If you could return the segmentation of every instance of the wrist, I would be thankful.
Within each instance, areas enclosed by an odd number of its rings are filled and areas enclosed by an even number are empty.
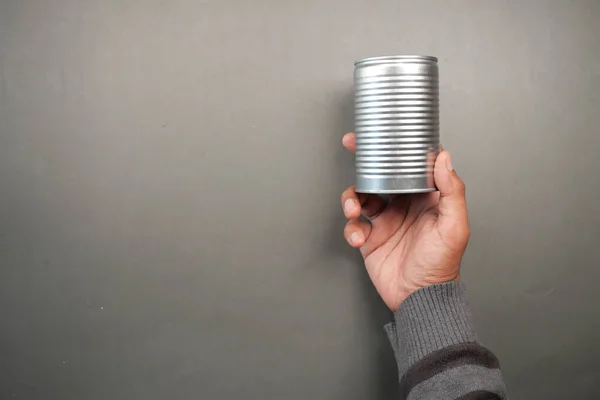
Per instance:
[[[401,291],[401,292],[397,306],[391,310],[395,312],[409,296],[418,291],[427,288],[431,286],[449,283],[452,282],[460,282],[460,277],[458,268],[456,271],[450,272],[446,274],[430,275],[432,276],[423,277],[419,280],[414,282],[408,283]]]

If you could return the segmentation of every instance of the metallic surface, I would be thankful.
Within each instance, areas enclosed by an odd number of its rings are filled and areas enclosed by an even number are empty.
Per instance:
[[[439,150],[439,91],[437,58],[429,56],[403,56],[376,57],[368,58],[356,62],[354,71],[356,151],[356,191],[366,193],[407,193],[430,192],[436,190],[433,178],[433,166]]]

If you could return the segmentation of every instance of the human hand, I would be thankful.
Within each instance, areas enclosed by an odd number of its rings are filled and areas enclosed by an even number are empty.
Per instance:
[[[436,160],[434,168],[434,179],[439,191],[430,193],[390,195],[389,201],[375,194],[355,193],[355,186],[350,187],[344,191],[341,198],[345,216],[349,219],[344,230],[344,235],[352,247],[359,248],[364,259],[368,273],[376,289],[386,304],[392,311],[396,311],[402,302],[413,292],[426,286],[459,279],[460,262],[470,236],[466,205],[465,185],[453,169],[448,151],[441,151]],[[356,147],[354,133],[347,133],[343,139],[343,146],[354,153]],[[360,213],[370,221],[359,219]]]

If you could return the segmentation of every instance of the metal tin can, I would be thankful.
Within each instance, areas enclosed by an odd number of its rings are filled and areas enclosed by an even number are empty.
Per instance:
[[[433,177],[433,171],[435,160],[439,151],[439,94],[437,58],[429,56],[413,56],[405,55],[368,58],[355,62],[354,78],[355,94],[356,166],[356,191],[363,193],[410,193],[431,192],[436,190]]]

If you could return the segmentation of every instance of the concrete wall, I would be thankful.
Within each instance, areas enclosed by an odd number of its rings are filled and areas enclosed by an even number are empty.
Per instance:
[[[463,266],[481,339],[499,355],[513,399],[593,399],[597,394],[600,323],[598,304],[600,215],[598,208],[600,161],[600,3],[596,1],[389,1],[75,0],[1,0],[0,9],[0,397],[31,399],[391,399],[398,395],[395,362],[381,326],[391,318],[367,278],[357,253],[345,245],[339,193],[353,182],[353,161],[339,145],[342,134],[352,129],[352,62],[372,55],[412,53],[437,55],[440,59],[442,140],[467,184],[473,236]]]

